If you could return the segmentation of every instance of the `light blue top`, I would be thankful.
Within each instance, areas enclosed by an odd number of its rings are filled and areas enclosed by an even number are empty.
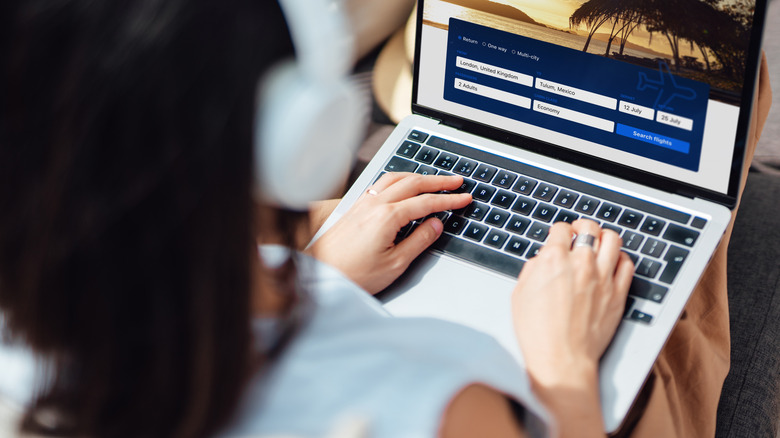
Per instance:
[[[335,270],[302,254],[299,274],[304,288],[313,298],[310,319],[269,374],[257,377],[250,386],[234,421],[221,435],[280,435],[300,437],[325,437],[345,418],[357,419],[367,424],[370,438],[435,437],[448,404],[460,390],[472,383],[481,383],[507,394],[540,417],[544,414],[531,393],[525,372],[507,351],[489,336],[459,325],[432,319],[402,319],[389,316],[376,300]],[[0,345],[0,396],[7,397],[23,405],[31,399],[34,380],[34,360],[28,351]],[[280,256],[279,248],[264,248],[261,252],[267,262]],[[254,330],[260,336],[270,321],[256,320]]]

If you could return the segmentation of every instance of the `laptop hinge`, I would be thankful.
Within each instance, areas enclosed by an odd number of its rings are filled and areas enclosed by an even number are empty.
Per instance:
[[[676,191],[677,195],[691,199],[695,199],[697,198],[696,194],[693,193],[688,190],[683,188]]]
[[[450,127],[456,129],[460,130],[464,129],[462,124],[457,122],[457,120],[452,119],[448,120],[444,119],[445,120],[438,120],[439,124]]]

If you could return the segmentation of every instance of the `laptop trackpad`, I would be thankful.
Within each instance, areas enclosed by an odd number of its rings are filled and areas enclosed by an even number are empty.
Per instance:
[[[417,259],[402,277],[377,297],[392,315],[400,317],[431,317],[464,325],[485,333],[493,337],[522,363],[522,358],[515,338],[511,315],[511,293],[517,281],[448,256],[426,253]]]

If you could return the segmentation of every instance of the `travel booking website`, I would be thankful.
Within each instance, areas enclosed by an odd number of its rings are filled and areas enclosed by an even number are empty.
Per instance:
[[[573,1],[555,0],[542,3],[525,0],[428,0],[424,9],[417,104],[441,111],[718,192],[727,193],[737,127],[747,45],[749,14],[739,22],[732,7],[726,14],[709,2],[690,0],[688,4],[701,6],[700,18],[717,22],[718,29],[733,29],[729,43],[718,43],[713,36],[697,38],[694,32],[675,28],[653,2],[636,2],[634,10],[601,12],[593,1]]]

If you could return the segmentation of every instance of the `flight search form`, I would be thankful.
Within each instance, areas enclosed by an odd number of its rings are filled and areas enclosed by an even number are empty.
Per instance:
[[[657,70],[599,56],[452,18],[450,18],[444,99],[516,120],[532,124],[693,171],[698,171],[710,88],[708,84],[673,75],[665,62],[659,60]]]

